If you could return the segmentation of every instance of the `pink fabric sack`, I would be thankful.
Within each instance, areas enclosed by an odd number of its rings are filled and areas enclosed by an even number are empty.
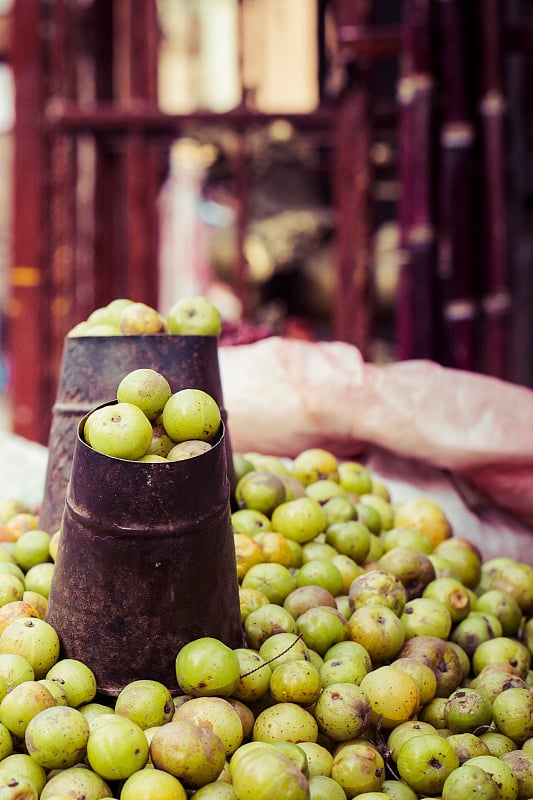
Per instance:
[[[388,474],[388,482],[397,483],[393,502],[412,492],[436,495],[443,491],[448,498],[446,510],[450,514],[451,497],[461,501],[465,513],[451,520],[455,534],[467,536],[481,545],[485,558],[505,554],[533,564],[533,390],[483,375],[445,368],[431,361],[413,360],[379,366],[365,362],[357,348],[344,342],[311,342],[272,337],[250,344],[220,348],[220,365],[224,402],[234,452],[256,451],[290,457],[308,447],[321,446],[344,458],[357,458]]]

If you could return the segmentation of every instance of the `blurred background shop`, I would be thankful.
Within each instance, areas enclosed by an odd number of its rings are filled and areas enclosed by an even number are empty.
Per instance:
[[[532,386],[533,245],[530,221],[533,192],[533,0],[101,0],[1,0],[0,5],[0,389],[3,425],[28,438],[46,444],[65,334],[94,309],[117,297],[129,297],[165,310],[179,296],[201,293],[212,296],[226,319],[224,343],[237,344],[269,333],[313,339],[338,339],[352,343],[372,362],[422,358]]]

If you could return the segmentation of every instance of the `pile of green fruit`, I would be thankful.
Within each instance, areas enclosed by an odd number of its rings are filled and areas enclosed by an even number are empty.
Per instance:
[[[182,297],[172,305],[165,317],[149,305],[126,298],[118,298],[92,312],[87,319],[74,326],[68,334],[69,337],[96,336],[137,335],[165,333],[173,334],[218,336],[222,326],[221,313],[210,300],[203,296]]]
[[[200,389],[188,388],[172,393],[168,380],[157,371],[147,368],[139,368],[128,373],[120,382],[117,389],[117,401],[97,408],[88,415],[83,428],[84,439],[92,448],[110,457],[143,462],[164,462],[181,460],[199,455],[212,447],[211,443],[219,433],[221,422],[220,408],[212,396]]]
[[[422,798],[493,800],[533,799],[533,567],[503,557],[484,562],[474,544],[453,533],[443,508],[427,496],[393,503],[386,486],[357,461],[340,461],[329,451],[313,448],[288,461],[254,452],[233,456],[237,479],[232,513],[244,646],[234,649],[211,637],[193,640],[176,653],[176,675],[183,694],[176,697],[150,676],[126,685],[116,699],[99,697],[93,673],[81,662],[61,657],[56,632],[44,619],[58,538],[38,530],[38,518],[17,504],[4,511],[4,540],[0,555],[0,800],[105,800],[186,800],[416,800]],[[46,567],[46,579],[32,580],[32,571]]]

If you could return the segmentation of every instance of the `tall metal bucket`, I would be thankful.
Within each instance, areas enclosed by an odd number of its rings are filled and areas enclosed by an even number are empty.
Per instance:
[[[48,460],[43,499],[39,515],[39,526],[52,534],[60,526],[71,467],[77,428],[82,417],[95,407],[114,397],[120,380],[133,369],[150,368],[162,373],[168,380],[173,392],[186,388],[199,388],[212,395],[220,407],[223,421],[227,424],[227,415],[223,402],[218,355],[218,338],[212,336],[154,334],[102,337],[66,337],[64,346],[56,400],[53,410],[49,441]],[[231,445],[226,431],[225,440],[228,474],[232,489],[235,483]]]
[[[176,655],[185,643],[203,636],[214,636],[233,648],[243,646],[243,640],[226,462],[224,424],[213,447],[203,455],[177,462],[143,463],[111,458],[92,449],[82,440],[83,419],[78,429],[53,580],[45,619],[58,631],[62,657],[79,659],[93,670],[100,694],[114,696],[129,682],[140,678],[159,680],[174,694],[179,693],[175,670]]]

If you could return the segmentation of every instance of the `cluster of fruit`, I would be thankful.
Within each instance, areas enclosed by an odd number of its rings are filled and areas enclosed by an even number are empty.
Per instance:
[[[221,330],[222,322],[219,310],[209,299],[203,296],[193,296],[180,299],[173,304],[165,318],[154,308],[142,302],[136,302],[126,298],[115,299],[105,306],[95,309],[86,320],[79,323],[68,333],[68,337],[101,336],[134,335],[165,333],[173,334],[218,336]]]
[[[200,389],[186,388],[173,393],[167,379],[155,370],[147,368],[139,368],[128,373],[120,382],[117,389],[117,401],[97,408],[88,415],[83,428],[84,440],[95,450],[111,457],[146,462],[164,462],[181,460],[197,456],[211,448],[211,443],[218,434],[221,423],[220,408],[212,396]]]
[[[61,657],[57,634],[45,620],[47,588],[43,580],[40,593],[27,587],[33,568],[53,565],[58,540],[36,530],[38,519],[19,506],[4,510],[7,542],[0,548],[0,587],[17,572],[20,598],[0,595],[0,799],[82,800],[187,800],[401,800],[474,798],[478,800],[527,800],[533,798],[533,567],[503,557],[484,562],[475,546],[453,533],[443,508],[426,496],[394,504],[385,485],[356,461],[339,462],[332,453],[318,448],[305,451],[291,461],[255,453],[234,455],[236,486],[232,513],[244,646],[233,649],[211,636],[190,641],[176,655],[176,677],[183,694],[173,699],[165,686],[147,676],[126,685],[116,699],[99,699],[93,673],[79,661]]]

